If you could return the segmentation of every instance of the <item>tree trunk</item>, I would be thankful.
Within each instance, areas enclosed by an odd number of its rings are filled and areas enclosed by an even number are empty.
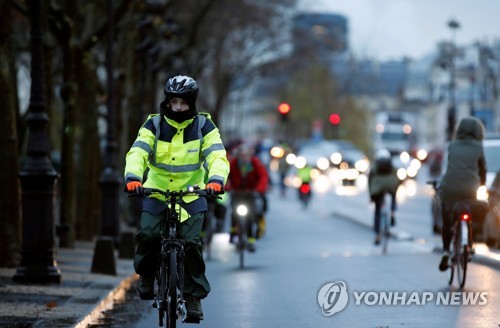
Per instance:
[[[61,93],[64,108],[63,119],[62,137],[60,193],[60,224],[61,228],[59,237],[60,247],[74,248],[75,241],[76,219],[76,190],[75,161],[74,157],[76,140],[75,136],[77,121],[77,107],[75,104],[75,99],[76,87],[74,69],[74,56],[75,50],[73,44],[74,31],[72,22],[76,16],[76,9],[74,6],[74,1],[66,1],[65,6],[67,18],[69,22],[65,27],[65,36],[63,40],[63,83]]]
[[[0,0],[0,41],[0,95],[0,107],[4,115],[0,121],[0,147],[3,151],[3,158],[0,162],[0,171],[5,173],[0,175],[0,184],[5,187],[0,189],[0,227],[0,267],[13,267],[17,266],[20,258],[19,254],[21,245],[21,223],[20,188],[18,176],[19,168],[18,141],[16,127],[16,96],[14,87],[16,83],[16,74],[12,69],[13,55],[10,36],[12,35],[10,30],[11,24],[10,5]]]
[[[80,101],[80,111],[82,118],[80,124],[79,142],[80,148],[78,163],[78,199],[77,226],[76,235],[77,239],[90,241],[98,232],[98,224],[100,215],[100,185],[99,180],[102,172],[100,139],[98,133],[98,107],[96,102],[97,96],[97,81],[93,70],[80,60],[86,55],[81,53],[82,58],[76,58],[75,62],[79,85],[78,90],[78,98]]]

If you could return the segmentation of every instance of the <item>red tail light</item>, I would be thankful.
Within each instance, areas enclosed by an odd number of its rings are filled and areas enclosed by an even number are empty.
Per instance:
[[[471,215],[467,213],[463,213],[461,216],[461,220],[465,221],[469,221],[471,219]]]
[[[309,193],[310,191],[310,186],[307,184],[303,184],[302,186],[301,184],[300,191],[302,193]]]

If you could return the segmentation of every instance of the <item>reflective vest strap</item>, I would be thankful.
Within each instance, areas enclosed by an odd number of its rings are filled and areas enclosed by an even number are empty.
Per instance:
[[[150,161],[154,163],[156,163],[156,156],[157,146],[160,134],[160,127],[162,116],[163,115],[159,115],[152,118],[153,124],[156,130],[154,143],[153,150],[150,157]]]
[[[202,115],[198,115],[197,117],[198,123],[198,137],[200,141],[200,151],[202,146],[203,142],[203,138],[202,129],[205,124],[207,119],[206,116]],[[205,162],[205,161],[206,155],[205,157],[202,151],[201,151],[200,152],[200,162]]]

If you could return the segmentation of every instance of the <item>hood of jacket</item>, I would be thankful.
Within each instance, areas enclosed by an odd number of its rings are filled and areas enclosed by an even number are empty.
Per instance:
[[[461,120],[457,128],[456,134],[456,138],[461,140],[466,139],[474,139],[472,140],[483,141],[485,132],[483,124],[480,120],[474,117],[470,116],[471,117],[466,117]]]

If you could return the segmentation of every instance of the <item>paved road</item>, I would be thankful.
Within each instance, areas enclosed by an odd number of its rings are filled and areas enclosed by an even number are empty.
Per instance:
[[[500,271],[471,262],[465,292],[472,292],[468,294],[449,294],[459,290],[447,285],[447,274],[438,271],[439,254],[431,252],[440,240],[430,232],[429,200],[424,194],[424,189],[420,188],[416,197],[410,198],[401,204],[398,215],[398,232],[409,232],[413,238],[391,239],[388,254],[382,255],[380,249],[372,244],[374,234],[367,226],[346,218],[350,216],[372,216],[366,195],[362,192],[349,196],[339,196],[331,192],[321,195],[316,194],[310,208],[304,212],[291,192],[284,200],[275,191],[270,194],[270,211],[268,215],[268,235],[258,243],[258,252],[247,257],[247,267],[241,271],[238,267],[238,260],[233,248],[227,242],[227,235],[217,235],[213,259],[207,263],[207,274],[212,286],[212,292],[203,303],[205,318],[199,327],[439,327],[498,327],[500,323],[500,294]],[[318,293],[323,285],[339,281],[345,282],[348,301],[347,306],[341,311],[330,316],[324,316],[318,302]],[[143,308],[148,313],[130,327],[157,327],[157,313],[147,305]],[[396,301],[396,305],[370,305],[383,295],[401,295],[405,293],[404,301]],[[483,301],[484,305],[464,305],[460,299],[465,296],[476,297],[477,302]],[[436,305],[437,297],[446,298],[454,305]],[[363,292],[371,294],[356,305],[357,298]],[[433,299],[422,306],[423,293]],[[409,300],[410,296],[415,297],[410,305],[401,305]]]

